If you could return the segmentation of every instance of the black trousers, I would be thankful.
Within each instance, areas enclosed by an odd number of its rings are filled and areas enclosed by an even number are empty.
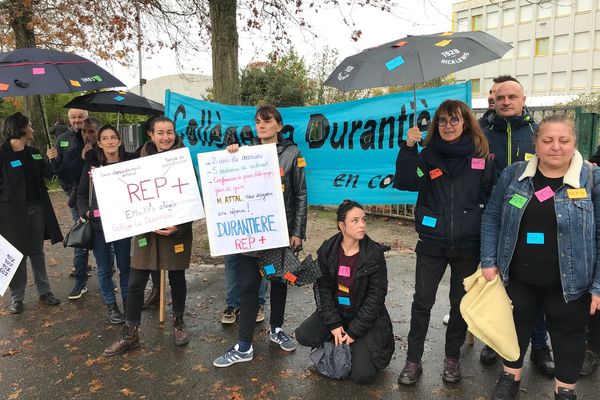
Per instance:
[[[132,267],[130,272],[128,288],[128,297],[126,315],[127,323],[131,325],[138,325],[141,321],[141,313],[144,300],[144,292],[149,277],[152,271],[136,269]],[[175,271],[168,271],[169,283],[171,288],[172,306],[172,312],[175,317],[183,317],[187,290],[185,275],[185,270],[177,270]]]
[[[245,342],[252,343],[258,309],[258,296],[261,280],[258,264],[258,258],[251,257],[241,254],[240,259],[239,273],[240,275],[240,302],[239,327],[238,340]],[[274,328],[283,326],[287,292],[287,284],[271,281],[270,292],[270,326]]]
[[[600,311],[596,311],[595,316],[590,316],[587,326],[587,347],[596,353],[600,353]]]
[[[417,253],[416,265],[415,290],[411,311],[411,319],[408,343],[407,360],[417,363],[421,361],[424,350],[424,344],[428,329],[431,310],[435,302],[437,289],[449,263],[451,270],[449,300],[450,298],[450,317],[446,331],[445,352],[446,357],[459,358],[461,346],[464,342],[467,330],[467,326],[460,313],[460,302],[465,293],[463,284],[463,280],[474,273],[479,263],[479,258],[456,258],[432,256]]]
[[[359,338],[350,346],[352,357],[352,364],[350,378],[353,382],[360,384],[368,384],[373,381],[378,371],[372,361],[372,358],[364,338]],[[315,312],[296,329],[295,336],[298,343],[304,346],[314,348],[321,346],[324,342],[333,340],[330,330],[325,326],[317,312]],[[346,329],[348,321],[344,321],[344,326]]]
[[[552,345],[555,364],[555,376],[559,381],[570,384],[576,384],[585,354],[585,330],[589,315],[590,295],[586,294],[578,299],[566,303],[563,296],[561,286],[550,288],[534,286],[518,280],[511,280],[506,288],[508,294],[513,304],[513,314],[520,350],[520,359],[514,362],[503,361],[504,365],[510,368],[521,368],[531,335],[532,330],[542,307],[546,317],[546,323]]]

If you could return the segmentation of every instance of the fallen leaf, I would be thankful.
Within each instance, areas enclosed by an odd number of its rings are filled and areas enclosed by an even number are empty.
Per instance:
[[[47,328],[51,327],[55,325],[55,322],[49,321],[50,320],[46,321],[45,321],[42,326],[43,328]]]
[[[69,373],[66,377],[67,380],[69,380],[73,378],[74,376],[73,372],[69,372]]]
[[[58,265],[58,263],[56,259],[52,258],[51,258],[47,261],[47,265],[50,266],[54,266]]]
[[[293,376],[293,371],[290,369],[286,369],[288,370],[283,370],[278,373],[278,377],[279,376],[283,378],[289,378]]]
[[[31,345],[33,343],[33,339],[27,339],[23,341],[22,344],[24,346]]]
[[[201,364],[199,364],[192,368],[193,371],[200,372],[206,372],[209,370]]]
[[[254,377],[252,378],[251,379],[252,382],[257,382],[258,380],[259,379]]]
[[[254,398],[256,400],[266,400],[271,399],[276,395],[277,391],[275,387],[272,383],[266,383],[261,386],[261,390],[259,394],[255,395]]]
[[[120,369],[125,372],[130,370],[132,367],[127,363],[125,363]]]
[[[131,396],[135,394],[135,392],[127,388],[123,388],[125,389],[121,389],[120,392],[126,397]]]
[[[8,400],[14,400],[18,399],[22,391],[22,389],[17,389],[16,391],[12,393],[8,396]]]
[[[0,340],[0,346],[4,346],[9,344],[11,342],[8,340]]]
[[[100,356],[96,358],[91,358],[86,361],[85,364],[86,366],[90,366],[100,364],[106,363],[107,361],[106,357]]]
[[[3,357],[9,356],[13,356],[21,352],[21,350],[15,349],[9,349],[9,350],[3,353],[2,354]]]
[[[28,330],[24,328],[19,328],[21,329],[16,329],[15,328],[14,333],[16,337],[20,337],[28,333]]]
[[[380,389],[371,389],[367,391],[371,396],[371,397],[376,399],[380,399],[383,397],[384,393],[384,391]]]
[[[103,389],[103,385],[101,381],[98,379],[94,379],[90,382],[89,387],[90,385],[89,391],[93,393],[95,393]]]
[[[84,332],[79,334],[78,334],[71,337],[70,339],[73,340],[77,341],[91,336],[92,335],[91,332]]]
[[[186,379],[184,377],[177,375],[175,380],[171,382],[170,381],[170,385],[181,385],[185,383],[186,381]]]

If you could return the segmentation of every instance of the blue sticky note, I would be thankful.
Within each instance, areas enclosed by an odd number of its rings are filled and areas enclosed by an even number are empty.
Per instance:
[[[11,166],[14,168],[22,166],[22,162],[19,160],[15,160],[10,162]]]
[[[350,306],[350,297],[338,296],[338,302],[341,306],[342,305]]]
[[[422,220],[422,225],[434,228],[436,226],[437,220],[438,219],[428,216],[424,216]]]
[[[527,238],[526,236],[527,244],[542,245],[544,244],[544,233],[534,232],[527,232]]]
[[[404,64],[404,60],[402,56],[398,56],[393,59],[385,63],[387,69],[390,71],[398,67],[403,64]]]
[[[124,100],[126,98],[124,97],[119,95],[119,96],[114,97],[114,100],[119,101],[119,102]]]
[[[276,271],[274,266],[275,265],[271,264],[263,267],[264,270],[266,275],[270,275],[275,274]]]

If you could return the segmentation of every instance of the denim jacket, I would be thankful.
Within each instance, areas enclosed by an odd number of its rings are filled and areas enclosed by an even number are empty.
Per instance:
[[[600,249],[600,169],[584,162],[580,153],[576,151],[569,168],[563,179],[563,184],[555,193],[554,200],[557,225],[559,264],[564,300],[568,302],[576,299],[589,292],[600,297],[600,257],[596,257]],[[530,161],[512,164],[503,171],[482,216],[481,235],[481,268],[497,267],[505,285],[509,285],[509,268],[515,249],[521,220],[528,203],[534,195],[533,178],[537,170],[538,158],[534,156]],[[568,189],[586,188],[587,198],[569,198]],[[517,194],[527,199],[521,207],[510,204],[511,199]]]

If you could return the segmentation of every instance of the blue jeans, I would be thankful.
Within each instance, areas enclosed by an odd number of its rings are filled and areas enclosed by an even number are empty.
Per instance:
[[[87,270],[89,253],[88,250],[80,248],[74,248],[74,252],[73,265],[75,269],[75,276],[77,284],[84,284],[87,280]],[[80,217],[79,213],[76,207],[70,208],[73,221],[75,223]]]
[[[240,279],[239,274],[240,258],[240,254],[224,255],[225,287],[226,289],[226,305],[239,309],[240,307]],[[259,299],[259,305],[264,305],[266,301],[267,280],[262,279],[261,282],[258,295]]]
[[[112,278],[112,259],[111,244],[114,251],[117,267],[119,270],[119,280],[122,298],[126,301],[128,294],[128,284],[130,272],[130,259],[131,239],[127,238],[108,243],[107,244],[102,231],[94,231],[94,246],[93,251],[96,261],[99,286],[102,297],[105,304],[112,304],[116,302]]]

